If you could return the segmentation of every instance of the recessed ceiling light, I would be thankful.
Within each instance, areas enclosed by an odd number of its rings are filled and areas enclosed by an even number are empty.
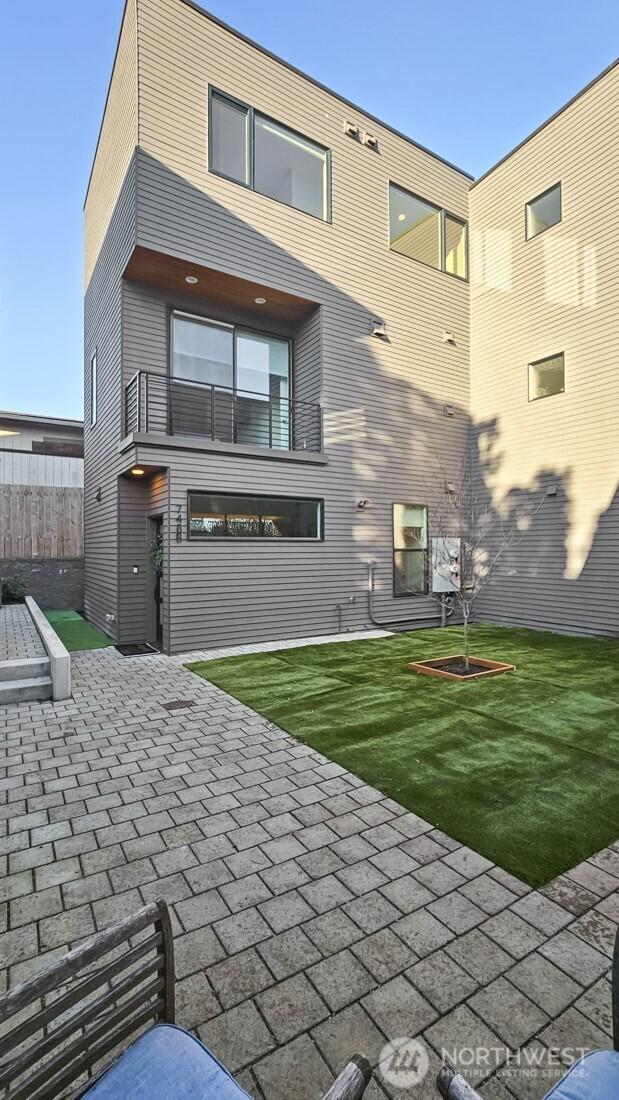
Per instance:
[[[185,282],[191,285],[195,285],[198,281],[197,277],[191,275],[187,275],[186,277],[185,275]]]
[[[260,305],[265,304],[266,300],[264,297],[257,297],[254,299],[255,303]]]
[[[135,477],[140,477],[144,475],[145,471],[144,469],[138,466],[133,466],[130,471],[131,475]]]
[[[404,221],[406,219],[406,215],[404,213],[400,213],[398,216],[398,220],[400,221]]]

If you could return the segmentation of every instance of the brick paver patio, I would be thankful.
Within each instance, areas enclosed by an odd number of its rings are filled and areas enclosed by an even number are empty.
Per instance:
[[[0,709],[2,818],[0,895],[5,930],[0,939],[1,978],[11,986],[107,923],[161,894],[173,905],[179,1022],[194,1029],[234,1072],[252,1095],[270,1100],[317,1098],[355,1049],[375,1060],[387,1039],[419,1035],[431,1054],[431,1073],[420,1087],[400,1093],[377,1076],[366,1094],[369,1100],[406,1096],[415,1100],[436,1096],[433,1080],[442,1047],[482,1046],[505,1052],[522,1047],[541,1057],[552,1047],[610,1046],[610,955],[619,912],[619,843],[597,855],[536,893],[212,686],[183,669],[181,659],[160,657],[124,659],[111,649],[73,656],[74,699],[64,703],[23,704]],[[533,1100],[550,1088],[550,1078],[492,1077],[493,1065],[476,1074],[486,1098]]]
[[[45,657],[46,653],[39,635],[25,604],[0,606],[0,661]]]

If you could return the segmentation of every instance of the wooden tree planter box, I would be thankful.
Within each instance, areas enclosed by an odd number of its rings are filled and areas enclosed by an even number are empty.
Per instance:
[[[508,671],[515,671],[515,666],[507,663],[493,661],[471,656],[469,660],[470,672],[451,671],[449,665],[456,667],[463,665],[465,661],[465,656],[460,654],[411,663],[406,666],[413,671],[427,676],[456,681],[467,681],[496,676]]]

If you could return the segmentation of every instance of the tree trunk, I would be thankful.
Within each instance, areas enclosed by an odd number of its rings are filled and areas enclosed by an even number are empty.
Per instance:
[[[467,672],[470,670],[470,660],[469,637],[469,633],[468,629],[469,625],[469,616],[470,610],[466,603],[463,606],[463,635],[465,664],[465,668]]]

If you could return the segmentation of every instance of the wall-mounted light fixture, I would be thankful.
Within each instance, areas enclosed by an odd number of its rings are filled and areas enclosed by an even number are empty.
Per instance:
[[[363,144],[368,147],[377,150],[378,148],[378,139],[376,135],[366,132],[364,132],[361,139]]]
[[[368,507],[370,502],[369,499],[362,499],[358,501],[357,506],[358,509],[363,510],[367,508]]]
[[[386,325],[383,320],[376,318],[370,318],[370,334],[375,337],[386,339],[387,335]]]

